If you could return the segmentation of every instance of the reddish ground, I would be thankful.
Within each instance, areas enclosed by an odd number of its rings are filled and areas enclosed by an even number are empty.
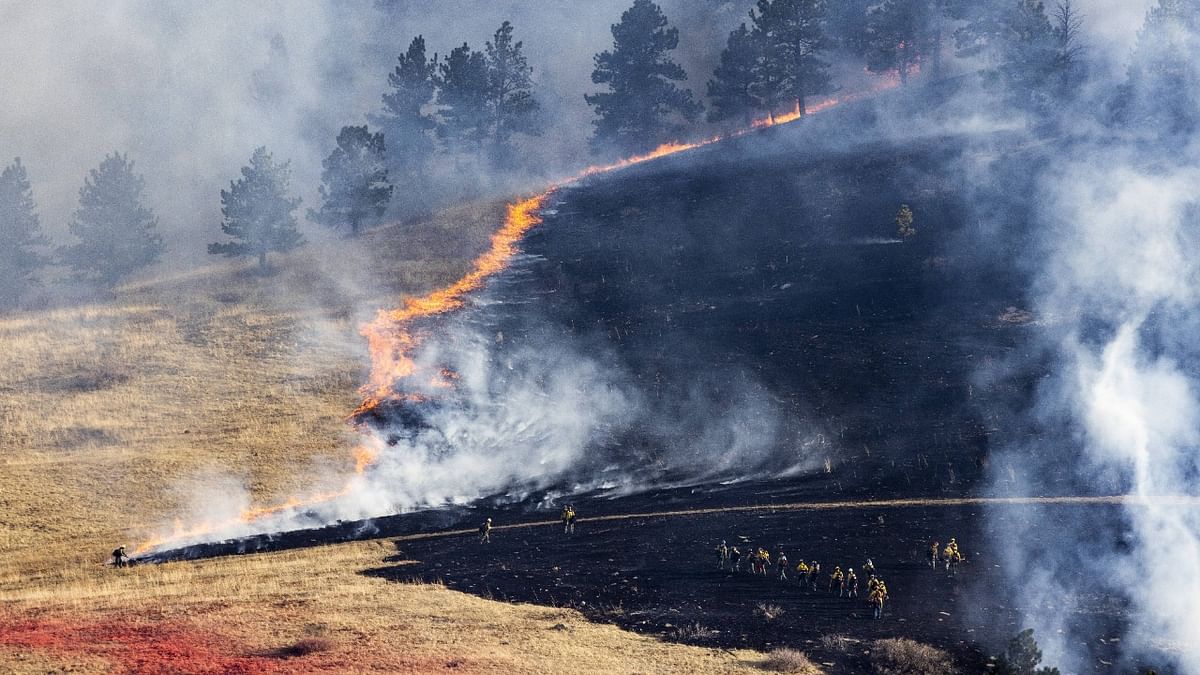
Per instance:
[[[334,670],[347,665],[338,658],[336,663],[327,653],[292,657],[259,653],[228,638],[178,622],[120,618],[102,623],[92,619],[35,618],[3,617],[0,621],[0,647],[32,650],[51,655],[71,655],[84,654],[101,658],[112,664],[118,672],[141,673],[259,673]]]

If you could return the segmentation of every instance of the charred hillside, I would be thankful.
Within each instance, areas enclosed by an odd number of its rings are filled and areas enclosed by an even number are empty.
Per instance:
[[[775,478],[784,473],[831,473],[841,491],[966,492],[980,474],[992,446],[1008,431],[1002,411],[1021,408],[1033,381],[1027,372],[981,386],[977,374],[987,365],[1001,362],[1026,339],[1024,254],[1028,254],[1022,201],[1033,189],[1019,178],[1034,172],[997,171],[1015,177],[1012,184],[973,185],[963,168],[994,147],[995,137],[945,136],[898,142],[879,141],[834,151],[806,148],[803,124],[719,144],[687,156],[669,158],[562,191],[523,247],[531,257],[501,293],[509,298],[498,328],[511,344],[541,330],[583,342],[628,374],[644,401],[646,416],[612,439],[607,455],[643,465],[722,462],[721,447],[758,425],[778,425],[760,453],[747,453],[720,467],[725,473]],[[1016,166],[1037,161],[1037,153],[1009,138],[1010,152],[990,159]],[[894,218],[903,203],[913,211],[916,235],[900,239]],[[1003,216],[985,228],[978,221],[981,208]],[[711,420],[730,420],[728,436],[713,433]],[[732,415],[742,400],[753,400],[751,415]]]

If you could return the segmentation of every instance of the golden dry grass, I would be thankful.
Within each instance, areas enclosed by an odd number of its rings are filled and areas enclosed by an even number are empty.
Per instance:
[[[250,263],[218,261],[126,285],[110,301],[0,317],[0,572],[0,620],[56,618],[75,622],[120,617],[148,617],[150,622],[181,622],[208,633],[232,636],[248,650],[279,650],[311,637],[332,645],[324,657],[363,671],[424,670],[434,666],[481,672],[737,672],[755,669],[757,656],[674,645],[587,622],[573,611],[495,603],[432,586],[398,584],[360,574],[394,552],[381,543],[353,544],[284,553],[114,570],[100,566],[115,545],[134,541],[186,507],[215,473],[244,484],[257,502],[266,502],[311,490],[314,475],[347,473],[353,464],[344,416],[355,407],[367,363],[357,327],[374,309],[394,305],[401,293],[420,293],[457,278],[484,246],[503,213],[503,204],[489,202],[449,210],[425,221],[379,228],[354,241],[334,241],[275,259],[276,274],[261,278]],[[104,655],[7,647],[0,638],[0,670],[97,672],[114,666]]]
[[[12,587],[3,579],[0,602],[8,611],[44,616],[97,617],[150,615],[165,623],[183,622],[204,630],[236,637],[252,653],[269,653],[316,634],[332,642],[333,655],[352,657],[358,670],[386,672],[398,669],[402,659],[419,655],[422,664],[458,663],[457,668],[470,672],[538,673],[629,673],[759,672],[762,655],[669,644],[610,626],[591,624],[573,610],[494,602],[451,591],[436,585],[398,583],[360,574],[361,570],[380,565],[395,549],[383,542],[363,542],[298,551],[106,571],[91,567],[64,568],[35,586]]]

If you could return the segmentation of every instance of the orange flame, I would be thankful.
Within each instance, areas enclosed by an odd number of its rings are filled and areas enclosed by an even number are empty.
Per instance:
[[[419,402],[427,399],[419,393],[397,391],[397,384],[416,375],[417,368],[413,356],[423,341],[412,325],[416,320],[446,313],[462,307],[468,294],[481,288],[489,278],[505,269],[518,249],[519,241],[541,221],[539,213],[548,197],[560,187],[594,175],[606,173],[712,144],[727,138],[738,137],[758,129],[792,122],[803,117],[798,107],[791,112],[752,121],[752,127],[694,142],[669,141],[647,153],[622,159],[612,163],[587,167],[575,175],[552,184],[543,192],[508,205],[506,217],[500,229],[492,235],[490,248],[476,259],[470,271],[450,285],[423,296],[405,298],[399,308],[379,311],[374,319],[361,327],[360,332],[367,340],[372,366],[368,382],[360,389],[365,398],[350,416],[351,420],[388,400]],[[246,508],[236,518],[223,522],[202,522],[186,527],[176,518],[172,533],[145,540],[135,547],[134,555],[139,555],[168,544],[190,541],[291,510],[330,502],[349,494],[354,484],[353,476],[342,489],[301,498],[292,497],[275,505]],[[807,106],[806,114],[818,113],[842,103],[859,100],[900,85],[898,77],[881,79],[878,85],[857,93],[819,100]],[[361,475],[378,460],[379,450],[360,444],[351,452],[355,462],[354,476]],[[430,388],[450,388],[458,374],[443,368],[428,381]]]
[[[412,330],[412,323],[417,319],[444,313],[462,307],[468,294],[480,288],[489,277],[504,269],[517,250],[517,244],[531,228],[541,222],[538,212],[549,195],[548,191],[509,205],[503,226],[492,236],[490,248],[475,260],[471,270],[451,285],[423,296],[406,298],[399,309],[380,310],[374,320],[361,328],[361,334],[367,338],[372,367],[368,382],[362,389],[366,398],[352,416],[371,410],[384,401],[396,398],[395,384],[415,374],[416,366],[412,356],[422,340]]]

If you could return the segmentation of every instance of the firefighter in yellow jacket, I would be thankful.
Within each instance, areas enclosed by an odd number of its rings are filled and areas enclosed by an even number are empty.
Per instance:
[[[873,587],[868,596],[868,600],[873,609],[874,618],[879,620],[882,616],[883,606],[888,597],[888,591],[883,580],[877,578]]]
[[[836,589],[840,595],[843,589],[844,581],[844,575],[839,566],[836,566],[830,576],[829,590],[832,592]]]
[[[802,558],[796,567],[796,578],[800,584],[806,584],[809,571],[809,567],[805,561]]]

